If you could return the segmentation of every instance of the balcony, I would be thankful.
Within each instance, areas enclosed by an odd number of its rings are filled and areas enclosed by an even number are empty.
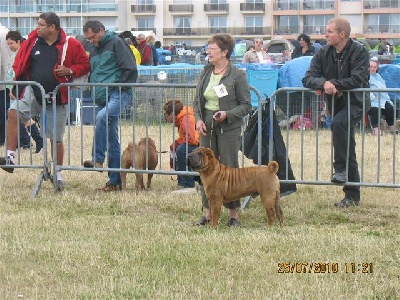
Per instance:
[[[193,14],[193,4],[171,4],[173,5],[169,5],[169,12],[171,12],[173,14]]]
[[[157,30],[156,28],[146,27],[135,27],[137,28],[132,28],[129,30],[134,31],[152,31],[156,34],[157,34]]]
[[[243,36],[252,37],[259,35],[264,36],[271,36],[271,27],[240,27],[218,28],[205,28],[203,27],[199,28],[195,28],[163,28],[163,36],[188,36],[186,35],[194,36],[198,36],[202,38],[218,33],[229,33],[235,36],[239,35]]]
[[[316,26],[318,25],[314,26],[304,26],[303,30],[303,34],[304,33],[308,35],[318,35],[325,34],[325,25]]]
[[[228,13],[229,11],[229,4],[204,4],[204,11],[207,13]]]
[[[365,26],[364,29],[364,33],[367,34],[373,34],[392,33],[396,34],[400,33],[400,25],[372,25],[368,26]]]
[[[274,10],[299,10],[299,3],[294,1],[293,1],[289,3],[287,2],[282,2],[274,3]]]
[[[275,28],[275,35],[290,35],[294,34],[297,35],[300,33],[300,29],[299,26],[278,26],[276,27]]]
[[[400,1],[398,0],[366,0],[368,1],[364,1],[364,9],[383,9],[390,8],[399,9],[400,7]]]
[[[320,1],[307,0],[300,2],[296,1],[284,2],[275,2],[273,5],[273,9],[276,10],[328,10],[332,10],[335,8],[334,3],[335,5],[334,1]]]
[[[155,14],[156,12],[156,5],[149,5],[143,4],[145,5],[131,5],[131,11],[132,13],[145,14]]]
[[[302,9],[305,10],[334,10],[335,8],[334,1],[304,1],[302,4]]]
[[[240,3],[240,11],[243,13],[264,13],[265,11],[265,3]]]

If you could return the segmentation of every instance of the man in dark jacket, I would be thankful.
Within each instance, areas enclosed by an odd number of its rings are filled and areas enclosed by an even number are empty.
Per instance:
[[[340,17],[329,20],[325,33],[327,44],[314,55],[309,68],[302,81],[304,86],[316,90],[316,94],[326,93],[328,101],[328,106],[333,116],[331,127],[332,131],[334,154],[334,172],[331,181],[335,183],[345,184],[347,182],[360,182],[360,178],[355,149],[355,125],[362,119],[364,112],[369,110],[369,93],[365,93],[365,98],[362,92],[349,92],[349,96],[346,91],[357,88],[369,88],[369,53],[363,45],[349,38],[351,29],[349,22],[345,19]],[[360,201],[360,186],[351,186],[345,185],[343,189],[346,197],[341,201],[334,204],[338,207],[345,208],[354,205],[358,206]]]
[[[114,32],[106,30],[104,25],[100,21],[95,20],[91,21],[87,21],[83,27],[83,32],[86,38],[93,46],[91,49],[89,58],[91,66],[90,82],[97,83],[135,83],[137,79],[137,71],[136,62],[129,47],[126,45],[125,41]],[[93,91],[93,96],[100,109],[96,116],[95,127],[95,136],[92,155],[92,159],[84,162],[85,167],[94,168],[102,168],[105,160],[106,150],[108,153],[108,168],[120,168],[121,154],[118,132],[118,125],[121,112],[131,103],[132,97],[132,89],[128,86],[121,87],[121,92],[118,87],[97,86]],[[106,192],[121,190],[121,178],[119,172],[109,172],[109,180],[104,187],[99,190]]]

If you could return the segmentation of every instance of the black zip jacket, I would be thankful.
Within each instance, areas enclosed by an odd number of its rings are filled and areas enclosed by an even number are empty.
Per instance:
[[[342,107],[347,104],[347,93],[344,94],[339,92],[358,88],[369,88],[369,54],[367,49],[360,43],[350,38],[343,50],[341,56],[337,54],[335,46],[326,45],[316,52],[312,60],[309,68],[302,81],[304,87],[316,90],[322,90],[325,81],[330,81],[338,89],[339,93],[335,97],[335,107]],[[368,92],[364,96],[362,92],[350,92],[350,104],[353,108],[355,106],[362,109],[365,100],[365,111],[368,111],[370,106],[370,97]]]

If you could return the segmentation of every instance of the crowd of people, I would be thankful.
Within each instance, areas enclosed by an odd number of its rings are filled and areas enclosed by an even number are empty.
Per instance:
[[[40,13],[36,27],[24,41],[19,33],[0,26],[1,74],[0,80],[37,81],[56,104],[55,116],[52,108],[37,86],[0,86],[1,120],[1,144],[7,144],[6,156],[0,158],[0,165],[9,173],[13,173],[17,147],[22,144],[18,139],[29,133],[36,143],[36,153],[40,152],[44,143],[33,117],[42,113],[42,105],[46,105],[46,119],[40,121],[41,128],[49,139],[51,147],[56,146],[54,159],[59,166],[63,164],[64,150],[63,141],[67,117],[68,92],[66,87],[60,88],[56,95],[51,94],[58,85],[90,73],[90,83],[135,83],[138,76],[137,65],[151,66],[160,63],[157,51],[162,45],[151,37],[140,34],[136,37],[129,31],[118,34],[105,28],[102,22],[95,20],[87,21],[83,27],[84,38],[89,44],[89,55],[80,41],[67,37],[60,25],[60,19],[54,12]],[[334,205],[343,208],[360,205],[360,186],[345,184],[360,181],[355,146],[355,126],[363,117],[363,108],[372,108],[368,111],[375,134],[379,134],[378,124],[379,114],[385,115],[391,133],[397,133],[393,118],[393,104],[385,93],[373,93],[364,95],[360,92],[350,92],[349,99],[342,91],[368,87],[385,88],[385,83],[377,72],[379,63],[369,59],[369,54],[363,45],[350,38],[351,27],[346,19],[338,17],[329,21],[326,27],[326,46],[316,48],[312,44],[309,36],[302,34],[298,37],[299,46],[293,51],[293,57],[312,56],[311,63],[302,81],[304,87],[315,90],[317,94],[326,94],[333,119],[331,127],[334,152],[332,182],[344,185],[345,197]],[[171,100],[163,105],[164,119],[178,129],[178,137],[171,145],[171,167],[178,171],[190,170],[186,164],[187,155],[199,146],[211,148],[217,158],[226,166],[239,168],[238,156],[244,117],[252,111],[250,89],[245,72],[233,64],[230,59],[235,47],[235,39],[229,34],[216,34],[208,40],[206,53],[208,61],[201,74],[192,108],[177,100]],[[121,164],[121,150],[118,128],[120,112],[133,101],[131,87],[110,88],[98,86],[92,96],[99,108],[96,116],[91,159],[84,161],[84,167],[101,169],[107,160],[109,169],[119,169]],[[256,38],[253,47],[244,54],[243,63],[270,63],[271,59],[262,47],[263,40]],[[121,191],[121,179],[119,171],[109,171],[106,185],[98,189],[105,192]],[[195,188],[196,177],[178,175],[177,194],[196,192]],[[204,215],[195,223],[201,226],[209,223],[211,218],[208,199],[200,183],[201,198]],[[240,199],[223,205],[229,210],[228,226],[239,226],[237,211],[240,204]],[[56,189],[61,191],[66,187],[60,171],[56,175]],[[53,137],[53,126],[56,133]]]

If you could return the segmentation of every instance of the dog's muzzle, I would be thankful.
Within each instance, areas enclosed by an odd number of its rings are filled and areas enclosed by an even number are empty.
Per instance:
[[[189,153],[187,159],[187,166],[192,168],[192,169],[196,171],[196,169],[200,168],[201,166],[197,156],[193,153]]]

